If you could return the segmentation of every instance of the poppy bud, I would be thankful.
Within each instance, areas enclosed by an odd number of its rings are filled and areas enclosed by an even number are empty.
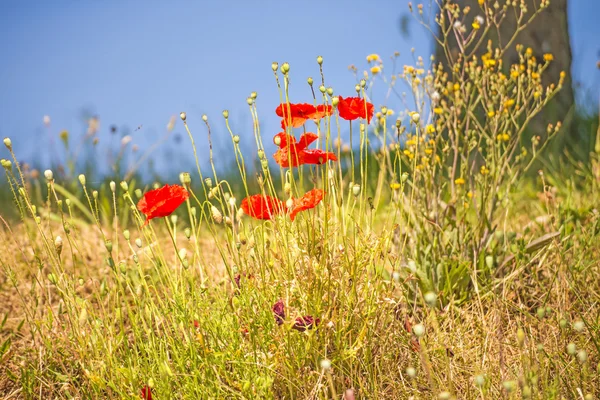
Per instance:
[[[57,236],[55,240],[55,248],[58,255],[60,256],[61,252],[62,252],[63,242],[62,238],[59,236]]]
[[[404,172],[401,176],[401,180],[402,182],[406,182],[409,176],[410,175],[406,172]]]
[[[179,177],[181,182],[184,186],[189,186],[191,183],[191,178],[190,174],[186,172],[182,172]]]
[[[127,229],[123,231],[123,235],[126,240],[129,241],[130,239],[130,234],[129,229],[128,231]]]
[[[319,88],[320,92],[324,94],[326,91],[326,89],[324,85],[320,85]]]
[[[360,193],[361,189],[359,184],[354,184],[352,187],[352,192],[354,196],[358,196]]]
[[[244,210],[241,208],[240,207],[236,213],[236,221],[238,221],[239,222],[242,218],[244,214]]]
[[[93,190],[92,195],[95,200],[97,200],[98,196],[98,192],[97,190]]]
[[[254,102],[254,100],[250,97],[248,97],[247,100],[247,104],[251,106]]]
[[[180,115],[180,117],[182,121],[186,121],[186,114],[185,112],[181,112]]]
[[[176,215],[171,215],[171,221],[173,225],[176,225],[178,220],[178,216]]]
[[[229,115],[229,111],[228,110],[224,110],[222,113],[223,117],[226,119],[228,119]]]
[[[355,84],[355,89],[357,93],[360,93],[361,88],[360,87],[358,84],[356,86]]]
[[[284,62],[281,67],[281,72],[285,74],[287,74],[289,72],[290,68],[289,63],[285,62]]]
[[[109,253],[112,252],[113,248],[113,244],[111,240],[106,240],[105,242],[105,246],[107,250]]]
[[[5,146],[10,150],[12,150],[12,143],[11,139],[7,137],[8,138],[4,138],[4,142],[3,140]]]
[[[187,250],[184,248],[183,248],[179,250],[179,255],[180,259],[185,260],[187,257]]]
[[[272,68],[273,72],[276,72],[278,68],[278,64],[277,62],[273,62],[272,64]]]
[[[332,96],[333,94],[333,89],[332,87],[328,87],[326,91],[329,96]]]
[[[139,248],[143,247],[142,246],[142,240],[139,238],[138,237],[135,241],[136,246]]]
[[[286,202],[286,207],[289,209],[293,208],[294,204],[294,202],[292,198],[289,198]]]
[[[323,57],[322,56],[318,56],[317,59],[317,63],[320,65],[322,65],[323,61]]]
[[[251,91],[250,97],[255,100],[257,97],[257,93],[258,92],[254,91],[252,93]]]
[[[287,195],[288,194],[291,192],[291,185],[288,181],[288,183],[285,183],[284,187],[284,191]]]
[[[223,217],[221,213],[215,206],[211,206],[211,214],[212,218],[215,223],[220,224],[223,222]]]
[[[190,228],[185,228],[184,233],[187,239],[189,240],[191,236],[191,232]]]
[[[240,139],[239,135],[234,135],[233,138],[233,140],[235,144],[239,144],[240,140]]]
[[[231,226],[232,226],[233,223],[232,222],[231,218],[227,216],[226,215],[225,220],[226,225]]]
[[[140,190],[139,188],[135,190],[135,194],[137,198],[141,198],[143,194],[142,193],[141,188]]]
[[[311,77],[310,76],[307,80],[308,83],[311,87],[313,84],[313,78]]]
[[[337,107],[339,103],[339,97],[333,97],[332,100],[332,105],[335,107]]]
[[[268,168],[268,161],[266,159],[262,159],[264,160],[261,160],[261,164],[264,170],[267,170]]]
[[[3,168],[4,168],[8,171],[11,171],[12,169],[12,162],[8,160],[4,159],[3,158],[0,162]]]
[[[426,303],[433,307],[436,304],[437,298],[436,294],[433,292],[427,292],[424,296]]]
[[[206,114],[203,114],[202,117],[201,117],[204,122],[207,122],[208,118]]]
[[[86,178],[84,174],[80,174],[78,178],[80,183],[81,183],[82,186],[85,186],[86,184]]]
[[[212,188],[213,185],[212,180],[209,176],[208,178],[205,178],[205,183],[207,187]]]
[[[54,181],[53,180],[53,173],[50,169],[46,169],[44,173],[45,178],[50,182]]]
[[[425,335],[425,328],[423,324],[418,324],[413,327],[413,333],[419,338]]]
[[[116,183],[114,181],[110,181],[109,186],[111,190],[112,193],[113,191],[113,194],[116,190]]]
[[[416,125],[420,120],[420,114],[415,112],[411,115],[411,119]]]
[[[126,181],[122,181],[120,184],[121,188],[125,191],[128,191],[128,185]]]
[[[366,87],[366,81],[365,79],[361,79],[359,82],[361,87],[364,88]]]

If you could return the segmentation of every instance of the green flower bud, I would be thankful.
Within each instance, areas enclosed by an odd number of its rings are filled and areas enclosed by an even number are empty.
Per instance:
[[[426,330],[424,325],[422,324],[417,324],[412,329],[414,334],[419,338],[424,336]]]
[[[322,65],[323,61],[323,57],[322,56],[318,56],[317,59],[317,63],[320,65]]]
[[[224,110],[222,113],[223,117],[226,119],[228,119],[229,115],[229,111],[228,110]]]
[[[3,139],[5,140],[3,141],[5,146],[10,150],[12,150],[12,142],[10,138],[7,137]]]
[[[80,174],[78,177],[79,181],[83,187],[84,186],[86,185],[86,178],[84,174]]]

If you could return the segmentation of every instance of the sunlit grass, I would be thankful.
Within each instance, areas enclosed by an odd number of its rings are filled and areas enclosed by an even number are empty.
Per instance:
[[[215,166],[210,117],[196,121],[180,113],[196,163],[168,188],[159,183],[142,188],[135,174],[147,156],[119,175],[124,180],[97,185],[72,169],[68,179],[56,177],[51,169],[34,176],[23,170],[8,138],[3,141],[9,155],[2,162],[21,222],[2,221],[1,342],[0,392],[7,398],[393,398],[538,398],[595,398],[600,386],[599,262],[600,217],[597,208],[598,147],[589,167],[574,166],[585,177],[576,187],[573,180],[555,173],[524,178],[561,126],[557,121],[545,133],[525,142],[526,127],[561,88],[562,81],[543,87],[541,77],[553,57],[536,60],[530,49],[518,48],[521,59],[514,66],[502,66],[502,52],[515,45],[510,37],[480,57],[473,56],[489,26],[500,23],[507,10],[494,9],[482,0],[479,18],[449,4],[440,23],[443,34],[460,36],[461,52],[440,63],[417,58],[397,72],[374,53],[367,57],[368,71],[357,77],[357,87],[337,92],[326,84],[323,58],[318,56],[319,79],[308,78],[307,99],[290,99],[292,65],[272,63],[284,132],[277,135],[260,131],[258,92],[246,99],[253,121],[248,134],[235,134],[229,126],[229,111],[223,112],[235,160],[236,178],[222,176]],[[373,87],[383,84],[403,102],[403,110],[376,103]],[[197,149],[208,147],[209,159],[201,163]],[[274,158],[265,142],[273,140],[279,149]],[[242,150],[241,143],[252,143],[252,154]],[[70,136],[61,134],[66,147]]]

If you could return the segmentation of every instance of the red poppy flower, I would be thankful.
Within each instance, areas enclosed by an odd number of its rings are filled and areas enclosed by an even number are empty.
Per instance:
[[[258,194],[244,198],[241,203],[241,207],[246,214],[257,219],[268,220],[272,219],[274,215],[278,214],[284,210],[284,203],[280,200],[272,196],[262,195]]]
[[[283,325],[285,318],[285,307],[282,299],[280,299],[273,305],[272,309],[276,323],[279,325]]]
[[[152,400],[152,391],[150,387],[148,386],[144,386],[141,390],[141,398],[144,400]]]
[[[161,188],[149,191],[138,201],[137,208],[148,217],[146,218],[145,226],[153,218],[170,216],[189,196],[188,190],[178,185],[169,186],[168,184]]]
[[[302,332],[308,329],[310,329],[314,328],[320,323],[320,319],[316,317],[316,319],[309,315],[305,316],[297,317],[292,328],[298,331]]]
[[[297,144],[295,138],[282,132],[276,135],[275,138],[280,138],[279,143],[280,149],[274,154],[274,158],[279,165],[285,168],[290,166],[295,167],[305,164],[322,164],[329,160],[338,161],[334,153],[325,151],[318,149],[307,149],[307,147],[319,137],[313,133],[306,133],[301,136],[300,140]]]
[[[313,121],[317,121],[327,116],[329,116],[333,114],[333,107],[330,105],[317,105],[316,108],[315,113],[313,113],[310,117]]]
[[[374,111],[374,107],[372,103],[367,102],[363,99],[359,97],[350,97],[345,99],[341,96],[339,96],[338,110],[341,118],[347,120],[351,121],[360,118],[366,119],[368,124],[373,116]]]
[[[282,118],[281,123],[282,129],[285,129],[288,125],[294,128],[301,127],[309,119],[316,121],[328,115],[332,115],[332,105],[319,105],[315,106],[307,103],[291,103],[289,104],[280,104],[276,109],[276,114]]]
[[[311,209],[317,206],[323,198],[325,193],[322,189],[313,189],[306,193],[300,198],[294,200],[294,205],[292,210],[290,213],[290,218],[293,222],[297,213],[306,210]]]
[[[278,116],[282,118],[282,126],[290,126],[295,128],[300,127],[316,112],[315,106],[307,103],[292,103],[288,104],[281,104],[277,107],[275,111]]]

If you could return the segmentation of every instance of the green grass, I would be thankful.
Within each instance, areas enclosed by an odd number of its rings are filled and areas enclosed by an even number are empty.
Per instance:
[[[137,204],[150,187],[134,173],[103,181],[76,174],[74,158],[68,175],[25,172],[8,138],[3,141],[8,151],[2,162],[8,180],[1,196],[12,197],[13,211],[2,211],[0,246],[0,394],[7,399],[145,398],[150,390],[154,399],[183,398],[236,399],[592,399],[600,397],[600,218],[599,207],[600,146],[581,159],[546,153],[554,137],[561,135],[560,123],[531,140],[527,132],[528,123],[550,102],[563,83],[543,87],[540,78],[552,58],[547,54],[543,63],[519,46],[520,62],[501,68],[499,57],[504,48],[492,49],[482,60],[466,57],[481,44],[474,38],[508,11],[499,8],[465,33],[460,58],[447,60],[452,72],[419,59],[386,77],[380,56],[368,56],[369,73],[356,84],[358,121],[349,121],[348,106],[324,81],[323,57],[317,58],[321,84],[311,78],[306,92],[314,105],[331,106],[331,114],[303,124],[318,135],[316,150],[333,153],[338,160],[289,168],[279,167],[263,145],[272,135],[261,132],[256,92],[246,99],[253,119],[252,135],[237,136],[228,128],[229,111],[223,112],[236,162],[224,177],[214,166],[210,120],[190,121],[181,113],[196,163],[179,177],[189,196],[175,213],[147,221]],[[375,86],[384,83],[395,94],[402,83],[417,101],[398,111],[378,104],[370,125],[363,119]],[[252,195],[275,196],[286,206],[269,220],[256,220],[245,214],[242,200]],[[286,108],[305,99],[289,99],[290,65],[272,63],[276,86]],[[322,202],[299,213],[293,222],[288,214],[311,188],[325,191]],[[455,29],[457,15],[451,12],[441,29]],[[207,162],[199,162],[196,148],[209,145]],[[195,143],[201,125],[207,130],[208,143]],[[287,146],[289,164],[300,148]],[[304,128],[286,130],[297,139]],[[60,133],[68,152],[69,133]],[[240,143],[254,146],[250,157]],[[589,144],[600,135],[592,127]]]

